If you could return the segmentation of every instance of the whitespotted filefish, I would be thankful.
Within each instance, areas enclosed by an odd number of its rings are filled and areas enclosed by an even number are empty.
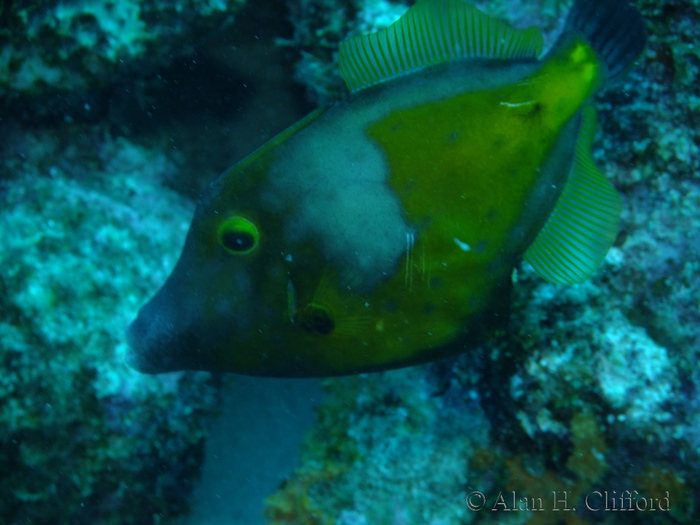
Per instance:
[[[200,199],[178,264],[160,291],[145,305],[129,329],[130,365],[146,374],[188,369],[283,377],[328,376],[381,370],[425,362],[471,350],[505,330],[508,317],[512,270],[523,255],[542,278],[555,283],[578,283],[592,276],[616,238],[622,201],[592,160],[591,149],[596,117],[590,102],[597,90],[629,69],[645,46],[646,34],[641,16],[626,0],[575,0],[562,36],[542,58],[543,38],[537,28],[519,30],[491,18],[462,0],[420,0],[390,27],[372,34],[351,38],[340,46],[339,65],[350,94],[341,102],[316,110],[212,181]]]

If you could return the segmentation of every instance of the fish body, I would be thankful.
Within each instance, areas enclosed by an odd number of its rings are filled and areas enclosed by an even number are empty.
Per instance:
[[[621,206],[619,196],[592,162],[590,148],[596,119],[588,100],[607,80],[619,76],[641,52],[646,37],[640,16],[623,0],[577,1],[560,42],[540,61],[542,38],[536,29],[514,30],[459,0],[421,0],[392,26],[378,33],[352,38],[341,46],[339,64],[351,94],[344,100],[314,112],[219,176],[201,197],[180,260],[165,285],[143,309],[129,330],[130,364],[145,373],[195,369],[281,377],[326,376],[374,371],[424,362],[464,352],[503,331],[507,324],[512,269],[523,254],[543,278],[560,283],[578,283],[592,275],[615,239]]]

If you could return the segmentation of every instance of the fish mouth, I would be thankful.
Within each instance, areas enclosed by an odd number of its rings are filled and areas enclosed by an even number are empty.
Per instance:
[[[142,311],[137,317],[129,326],[127,330],[126,339],[129,349],[126,356],[126,363],[132,368],[139,372],[152,374],[170,371],[174,368],[168,365],[164,357],[169,354],[166,349],[169,345],[163,342],[163,337],[153,337],[153,329],[146,321]]]
[[[197,368],[192,362],[190,349],[197,344],[191,336],[193,332],[188,326],[177,326],[176,318],[163,311],[162,305],[151,302],[143,307],[134,321],[129,325],[126,335],[126,340],[129,347],[126,357],[126,363],[134,369],[142,373],[155,374]]]

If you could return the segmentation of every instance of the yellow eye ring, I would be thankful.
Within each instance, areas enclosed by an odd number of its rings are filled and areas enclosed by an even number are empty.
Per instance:
[[[222,223],[218,230],[218,242],[224,249],[230,253],[239,255],[249,253],[255,249],[259,242],[259,233],[256,227],[253,223],[242,217],[236,216],[229,218]]]

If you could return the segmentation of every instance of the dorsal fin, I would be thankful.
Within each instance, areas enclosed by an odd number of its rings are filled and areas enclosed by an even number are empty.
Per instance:
[[[590,277],[601,263],[617,237],[619,218],[622,208],[621,199],[606,177],[596,167],[591,154],[591,146],[596,126],[595,111],[590,105],[582,109],[582,121],[576,145],[573,164],[563,191],[548,220],[534,242],[523,256],[535,269],[538,274],[548,281],[561,284],[574,284],[582,282]]]
[[[541,54],[544,42],[540,30],[534,27],[523,30],[513,28],[484,14],[473,6],[461,0],[420,0],[392,25],[375,33],[353,37],[340,44],[339,68],[349,90],[354,92],[397,76],[439,63],[461,58],[534,59]]]

